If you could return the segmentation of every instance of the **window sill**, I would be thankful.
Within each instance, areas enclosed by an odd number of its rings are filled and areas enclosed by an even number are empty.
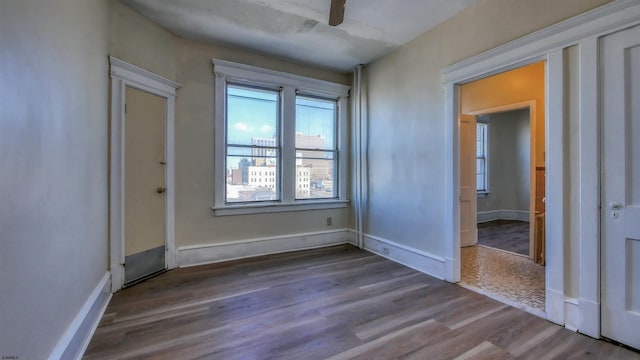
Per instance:
[[[488,191],[478,191],[477,193],[477,197],[479,198],[486,197],[492,193]]]
[[[233,205],[229,205],[221,207],[212,207],[215,216],[228,216],[237,215],[258,214],[267,213],[290,212],[296,211],[319,210],[345,208],[348,206],[349,200],[311,200],[307,201],[301,201],[291,204],[271,203],[267,204]]]

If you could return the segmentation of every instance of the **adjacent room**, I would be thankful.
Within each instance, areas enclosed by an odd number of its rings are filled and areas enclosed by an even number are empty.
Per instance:
[[[640,4],[635,0],[218,0],[0,0],[0,236],[3,247],[0,257],[0,356],[4,359],[463,359],[569,358],[640,359],[640,284],[638,280],[640,245],[640,109],[636,103],[640,89]]]
[[[463,197],[461,212],[461,223],[466,225],[461,231],[462,258],[461,285],[546,318],[545,283],[545,191],[546,148],[545,119],[545,62],[541,61],[468,83],[461,86],[460,142],[461,160],[461,183],[460,192]]]

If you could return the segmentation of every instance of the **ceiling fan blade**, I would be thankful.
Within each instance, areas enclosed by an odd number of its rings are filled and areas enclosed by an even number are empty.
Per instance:
[[[344,19],[344,15],[346,0],[331,0],[331,5],[329,17],[329,25],[334,26],[340,25]]]

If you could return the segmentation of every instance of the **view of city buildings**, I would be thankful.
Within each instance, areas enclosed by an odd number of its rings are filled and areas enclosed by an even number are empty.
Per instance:
[[[298,199],[322,199],[337,197],[337,190],[334,184],[337,161],[336,132],[336,104],[335,100],[297,95],[295,117],[293,121],[279,123],[280,96],[277,90],[256,88],[239,85],[227,85],[226,168],[226,202],[278,201],[283,193]],[[280,128],[286,126],[295,126],[295,139],[288,139],[285,148],[278,140],[282,135]],[[295,175],[295,188],[281,188],[292,181],[281,177]],[[295,162],[287,160],[283,161],[282,150],[292,155],[295,150]],[[296,148],[286,147],[292,145]]]
[[[262,201],[277,200],[277,185],[278,181],[277,170],[276,140],[272,138],[252,138],[251,156],[242,157],[236,167],[232,166],[228,168],[227,181],[227,201]],[[324,147],[324,138],[320,136],[305,135],[298,133],[296,137],[296,147],[306,150],[296,150],[296,174],[295,195],[297,199],[322,198],[329,198],[334,197],[333,166],[333,159],[324,159],[325,152],[306,149],[320,149]]]

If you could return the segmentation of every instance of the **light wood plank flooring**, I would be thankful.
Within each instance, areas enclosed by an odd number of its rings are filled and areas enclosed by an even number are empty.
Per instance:
[[[115,294],[85,354],[86,359],[436,359],[640,359],[640,354],[572,332],[532,315],[457,286],[431,277],[351,246],[338,246],[329,248],[262,257],[246,260],[174,270]]]

